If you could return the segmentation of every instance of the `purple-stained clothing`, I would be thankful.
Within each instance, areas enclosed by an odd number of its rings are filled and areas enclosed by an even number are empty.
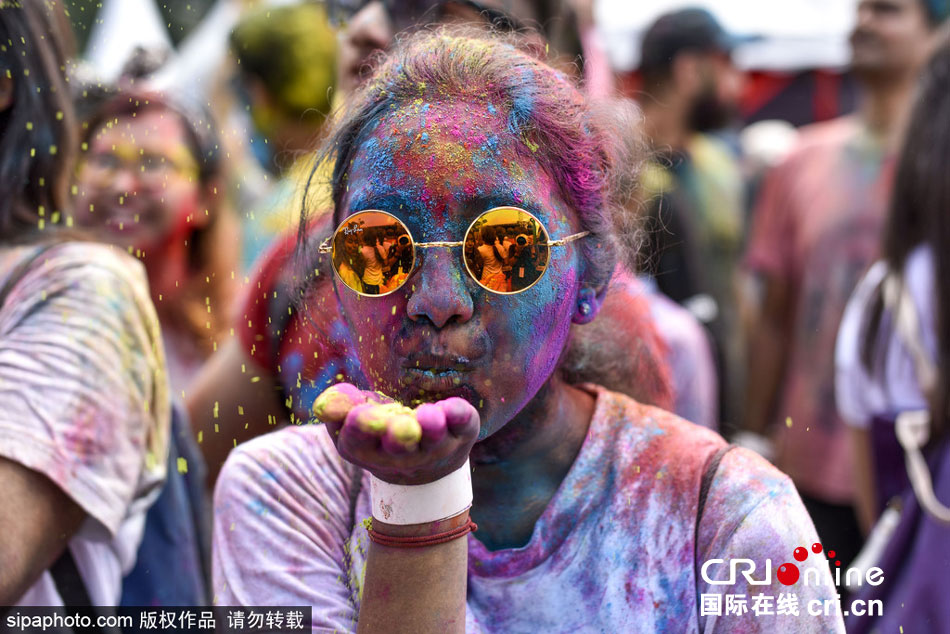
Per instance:
[[[666,345],[666,360],[672,376],[674,399],[673,411],[680,417],[713,430],[719,430],[718,379],[709,335],[696,318],[687,310],[674,302],[657,289],[652,280],[631,279],[628,275],[623,281],[635,288],[641,289],[650,309],[653,320],[661,338]]]
[[[538,520],[529,542],[520,548],[491,551],[470,534],[466,632],[844,632],[840,616],[810,616],[805,609],[809,601],[831,599],[835,594],[826,566],[820,566],[822,584],[782,586],[775,577],[778,566],[791,560],[794,548],[816,542],[815,530],[789,479],[752,453],[738,448],[726,453],[712,482],[697,531],[697,514],[700,485],[707,461],[725,443],[718,435],[664,412],[595,386],[589,386],[597,401],[586,440],[570,471]],[[232,452],[217,484],[215,503],[213,594],[218,605],[313,605],[314,631],[355,632],[369,540],[361,521],[370,516],[368,474],[363,474],[352,523],[349,514],[354,468],[340,459],[323,426],[296,426],[255,439]],[[713,558],[748,558],[756,561],[758,580],[766,559],[771,559],[772,584],[752,587],[740,575],[733,586],[713,586],[699,580],[698,566]],[[700,595],[745,595],[747,611],[740,616],[700,616]],[[799,616],[774,615],[755,615],[749,607],[760,592],[776,597],[795,592]],[[710,574],[715,581],[727,578],[728,563]]]
[[[810,127],[802,131],[798,147],[766,177],[756,210],[746,264],[751,270],[789,285],[793,331],[773,423],[778,426],[778,467],[790,475],[801,492],[829,503],[849,504],[853,497],[853,461],[849,435],[836,410],[834,354],[836,334],[849,297],[866,270],[877,257],[893,167],[881,140],[874,138],[857,118],[848,117]]]

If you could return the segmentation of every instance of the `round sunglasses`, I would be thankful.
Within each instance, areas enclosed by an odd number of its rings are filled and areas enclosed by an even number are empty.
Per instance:
[[[364,210],[347,217],[319,247],[319,253],[330,253],[334,271],[341,282],[351,290],[363,296],[380,297],[398,291],[405,283],[416,265],[416,249],[463,247],[462,257],[467,272],[482,288],[497,294],[518,294],[537,284],[549,266],[549,248],[563,246],[590,234],[586,231],[573,234],[562,239],[551,240],[546,228],[535,216],[521,208],[507,206],[490,209],[478,216],[468,228],[462,241],[416,242],[405,224],[392,214],[379,210]]]

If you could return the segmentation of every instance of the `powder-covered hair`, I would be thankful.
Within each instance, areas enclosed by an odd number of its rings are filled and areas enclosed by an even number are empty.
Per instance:
[[[338,224],[349,171],[358,148],[384,115],[418,99],[489,101],[507,118],[509,131],[522,139],[523,156],[538,161],[560,187],[562,198],[575,210],[582,228],[592,235],[578,242],[584,264],[582,282],[595,288],[608,284],[619,259],[631,271],[642,239],[634,199],[639,167],[645,152],[640,130],[640,113],[631,102],[607,101],[592,106],[572,79],[519,47],[519,37],[452,27],[412,34],[384,57],[380,57],[375,75],[339,115],[314,165],[334,164],[330,185],[334,207],[333,216],[312,224],[310,214],[326,211],[313,202],[324,194],[316,179],[321,170],[312,170],[304,198],[297,248],[297,302],[309,320],[308,298],[315,287],[313,273],[318,270],[324,279],[331,279],[329,258],[316,256],[315,248]],[[673,403],[667,377],[663,374],[662,353],[650,329],[628,333],[635,341],[635,349],[615,344],[617,329],[609,322],[574,326],[558,371],[570,383],[594,382],[627,394],[645,403],[668,407]],[[646,322],[642,316],[633,320],[642,329]]]
[[[562,197],[576,212],[582,228],[592,235],[578,243],[584,261],[583,282],[596,288],[608,282],[619,257],[619,238],[627,237],[628,230],[617,231],[616,220],[629,217],[626,210],[637,163],[621,140],[630,136],[618,128],[627,124],[592,108],[573,80],[517,46],[517,38],[456,27],[443,27],[410,35],[379,60],[374,76],[350,101],[346,110],[338,118],[318,160],[332,160],[334,165],[331,184],[335,223],[339,221],[348,175],[357,150],[379,120],[389,112],[419,99],[491,102],[506,118],[509,131],[520,139],[523,155],[537,161],[559,186]],[[310,209],[305,195],[300,228],[300,246],[304,244]]]

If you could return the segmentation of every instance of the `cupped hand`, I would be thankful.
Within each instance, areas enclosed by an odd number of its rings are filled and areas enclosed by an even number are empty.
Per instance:
[[[342,383],[326,389],[314,402],[313,411],[316,418],[325,424],[338,451],[344,459],[369,471],[375,476],[390,483],[412,485],[432,482],[458,469],[466,460],[479,432],[480,420],[476,409],[464,399],[454,397],[431,404],[422,404],[413,410],[374,392],[362,391],[350,384]]]

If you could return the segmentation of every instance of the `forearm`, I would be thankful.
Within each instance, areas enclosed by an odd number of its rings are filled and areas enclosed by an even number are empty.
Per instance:
[[[865,535],[869,534],[881,510],[877,508],[877,501],[874,493],[876,488],[870,439],[868,432],[863,429],[852,429],[852,442],[854,450],[854,464],[856,493],[855,502],[858,519],[862,531]]]
[[[774,409],[787,356],[787,343],[779,330],[774,325],[759,323],[749,340],[747,367],[746,408],[745,427],[748,431],[761,434],[765,433],[773,415]]]
[[[747,365],[745,430],[761,434],[765,433],[772,419],[778,398],[790,348],[791,334],[788,294],[784,284],[776,281],[768,281],[762,308],[751,325],[747,339],[746,353]]]
[[[464,536],[446,543],[418,548],[395,548],[371,543],[369,551],[358,625],[358,633],[380,632],[448,633],[465,631],[468,541]],[[374,529],[382,534],[401,537],[431,535],[444,532],[465,524],[468,520],[468,511],[446,521],[419,525],[395,526],[374,520]]]
[[[13,605],[25,593],[59,556],[86,515],[81,508],[51,481],[43,475],[8,459],[0,458],[0,536],[0,601],[0,605]]]
[[[232,340],[210,359],[195,381],[193,389],[187,395],[187,405],[192,427],[207,465],[209,487],[213,487],[219,472],[231,449],[237,445],[273,430],[285,420],[287,414],[279,398],[279,391],[274,378],[257,367],[244,353],[238,340]]]

